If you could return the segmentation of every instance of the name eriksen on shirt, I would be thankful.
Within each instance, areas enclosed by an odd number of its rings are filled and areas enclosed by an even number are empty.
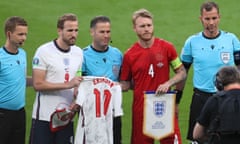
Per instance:
[[[109,85],[111,88],[114,84],[115,83],[105,78],[95,78],[93,81],[94,85],[98,84],[99,83],[105,83]]]

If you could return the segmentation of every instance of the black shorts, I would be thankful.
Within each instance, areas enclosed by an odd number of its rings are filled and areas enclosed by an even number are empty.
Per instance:
[[[25,109],[23,108],[19,110],[8,110],[0,108],[0,144],[25,144],[26,123],[26,116]]]
[[[56,132],[51,132],[50,128],[50,124],[48,121],[44,121],[33,119],[32,120],[32,124],[30,136],[29,144],[73,144],[74,142],[74,133],[73,122],[72,122],[63,129]]]
[[[122,140],[121,130],[122,124],[121,120],[121,116],[117,116],[119,117],[114,117],[113,122],[113,131],[114,137],[113,135],[114,143],[115,144],[122,144],[121,140]]]
[[[193,94],[191,103],[190,108],[189,122],[188,129],[187,139],[189,140],[193,140],[193,131],[196,121],[196,120],[199,116],[202,109],[208,98],[214,94],[215,93],[209,93],[201,91],[195,88],[194,87],[194,92]]]

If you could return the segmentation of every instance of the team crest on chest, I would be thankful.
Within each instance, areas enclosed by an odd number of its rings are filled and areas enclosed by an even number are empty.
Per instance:
[[[69,66],[69,59],[68,58],[64,58],[63,61],[63,62],[65,66]]]
[[[228,52],[222,52],[221,55],[221,59],[225,65],[226,64],[229,63],[230,59],[230,53]]]
[[[154,101],[153,104],[153,108],[154,114],[158,117],[162,117],[166,111],[166,102],[164,101]]]

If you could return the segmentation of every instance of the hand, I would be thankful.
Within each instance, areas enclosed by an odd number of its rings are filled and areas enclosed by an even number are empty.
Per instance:
[[[77,104],[74,102],[70,105],[69,109],[70,111],[75,112],[79,112],[81,107]]]
[[[82,77],[78,76],[77,76],[73,78],[68,82],[69,88],[78,87],[80,83],[83,79]]]
[[[163,83],[165,84],[160,84],[156,90],[156,95],[158,95],[162,94],[167,93],[170,88],[170,84],[167,82]]]

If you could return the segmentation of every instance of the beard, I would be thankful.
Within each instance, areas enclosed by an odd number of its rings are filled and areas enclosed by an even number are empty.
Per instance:
[[[146,33],[144,34],[138,34],[139,39],[143,40],[144,41],[148,41],[152,39],[153,35],[153,33]]]
[[[76,39],[77,38],[73,38],[73,37],[69,39],[63,39],[63,40],[68,46],[72,46],[75,45]]]

